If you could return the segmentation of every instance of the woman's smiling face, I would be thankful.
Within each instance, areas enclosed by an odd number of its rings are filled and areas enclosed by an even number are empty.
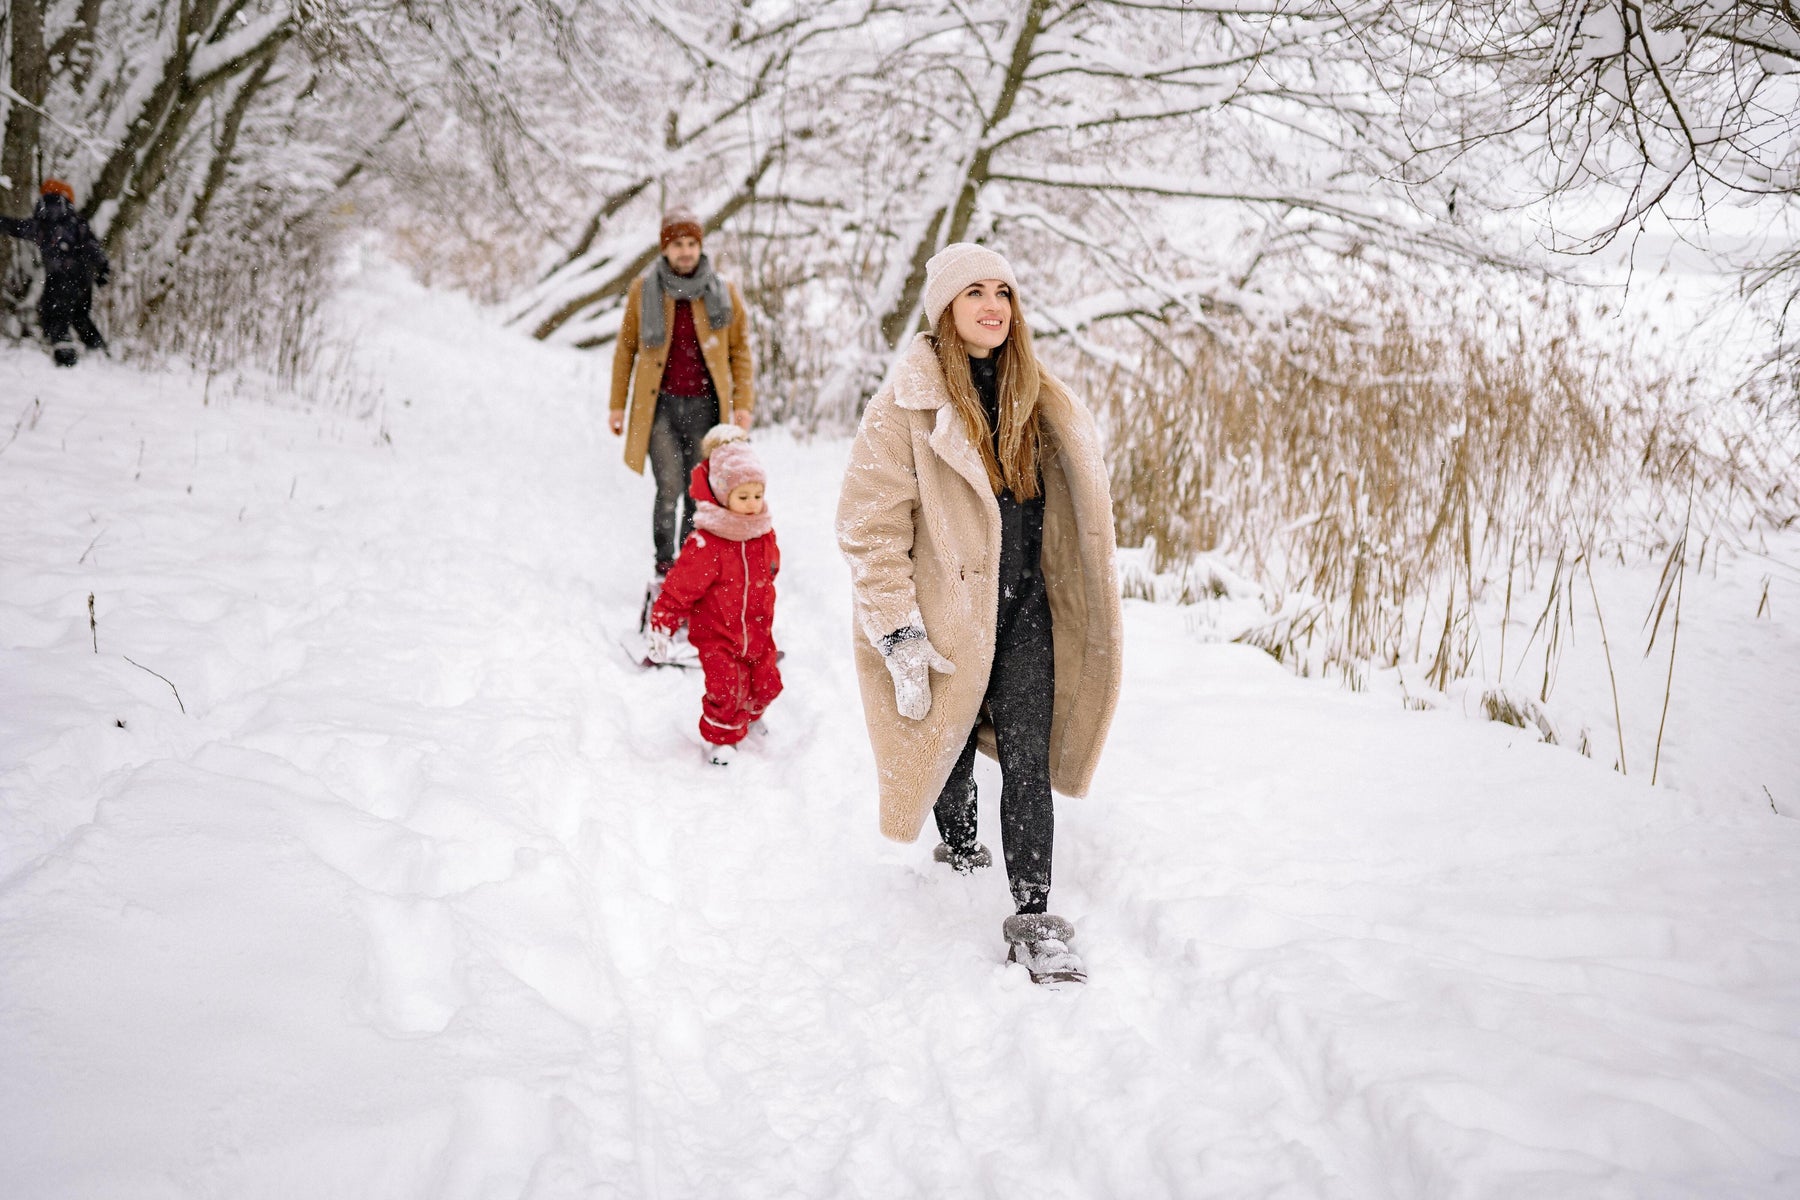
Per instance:
[[[954,326],[970,356],[983,359],[1005,342],[1010,332],[1012,316],[1012,289],[1003,280],[992,279],[977,281],[961,291],[952,301],[951,310]]]

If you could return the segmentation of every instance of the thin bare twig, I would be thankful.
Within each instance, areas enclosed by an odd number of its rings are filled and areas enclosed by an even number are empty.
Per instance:
[[[122,656],[130,664],[153,675],[162,680],[170,687],[176,698],[181,711],[185,716],[185,705],[182,701],[176,685],[166,677],[155,671],[138,663],[126,656]]]
[[[35,428],[37,416],[41,411],[41,401],[35,397],[30,404],[23,410],[11,434],[4,445],[0,445],[0,453],[4,452],[17,438],[22,430],[26,427],[27,417],[31,418],[31,427]]]

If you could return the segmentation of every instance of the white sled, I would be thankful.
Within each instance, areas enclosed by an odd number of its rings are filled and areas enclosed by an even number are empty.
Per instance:
[[[650,657],[648,650],[648,639],[643,633],[627,632],[620,636],[619,644],[633,665],[645,670],[661,667],[689,670],[701,668],[697,652],[685,641],[673,642],[673,659],[659,663]]]

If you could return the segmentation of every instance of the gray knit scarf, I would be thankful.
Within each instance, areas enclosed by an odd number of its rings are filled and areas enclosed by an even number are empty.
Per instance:
[[[713,270],[708,258],[703,253],[692,275],[683,276],[674,271],[666,257],[659,257],[654,267],[646,274],[642,294],[640,341],[646,347],[660,346],[668,335],[664,325],[663,294],[665,290],[677,300],[703,299],[710,328],[716,330],[725,328],[732,318],[732,303],[726,284]]]

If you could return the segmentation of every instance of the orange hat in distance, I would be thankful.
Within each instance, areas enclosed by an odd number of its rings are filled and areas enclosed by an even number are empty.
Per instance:
[[[52,178],[46,178],[41,187],[39,195],[60,194],[72,205],[75,201],[75,195],[71,186],[63,180]]]

